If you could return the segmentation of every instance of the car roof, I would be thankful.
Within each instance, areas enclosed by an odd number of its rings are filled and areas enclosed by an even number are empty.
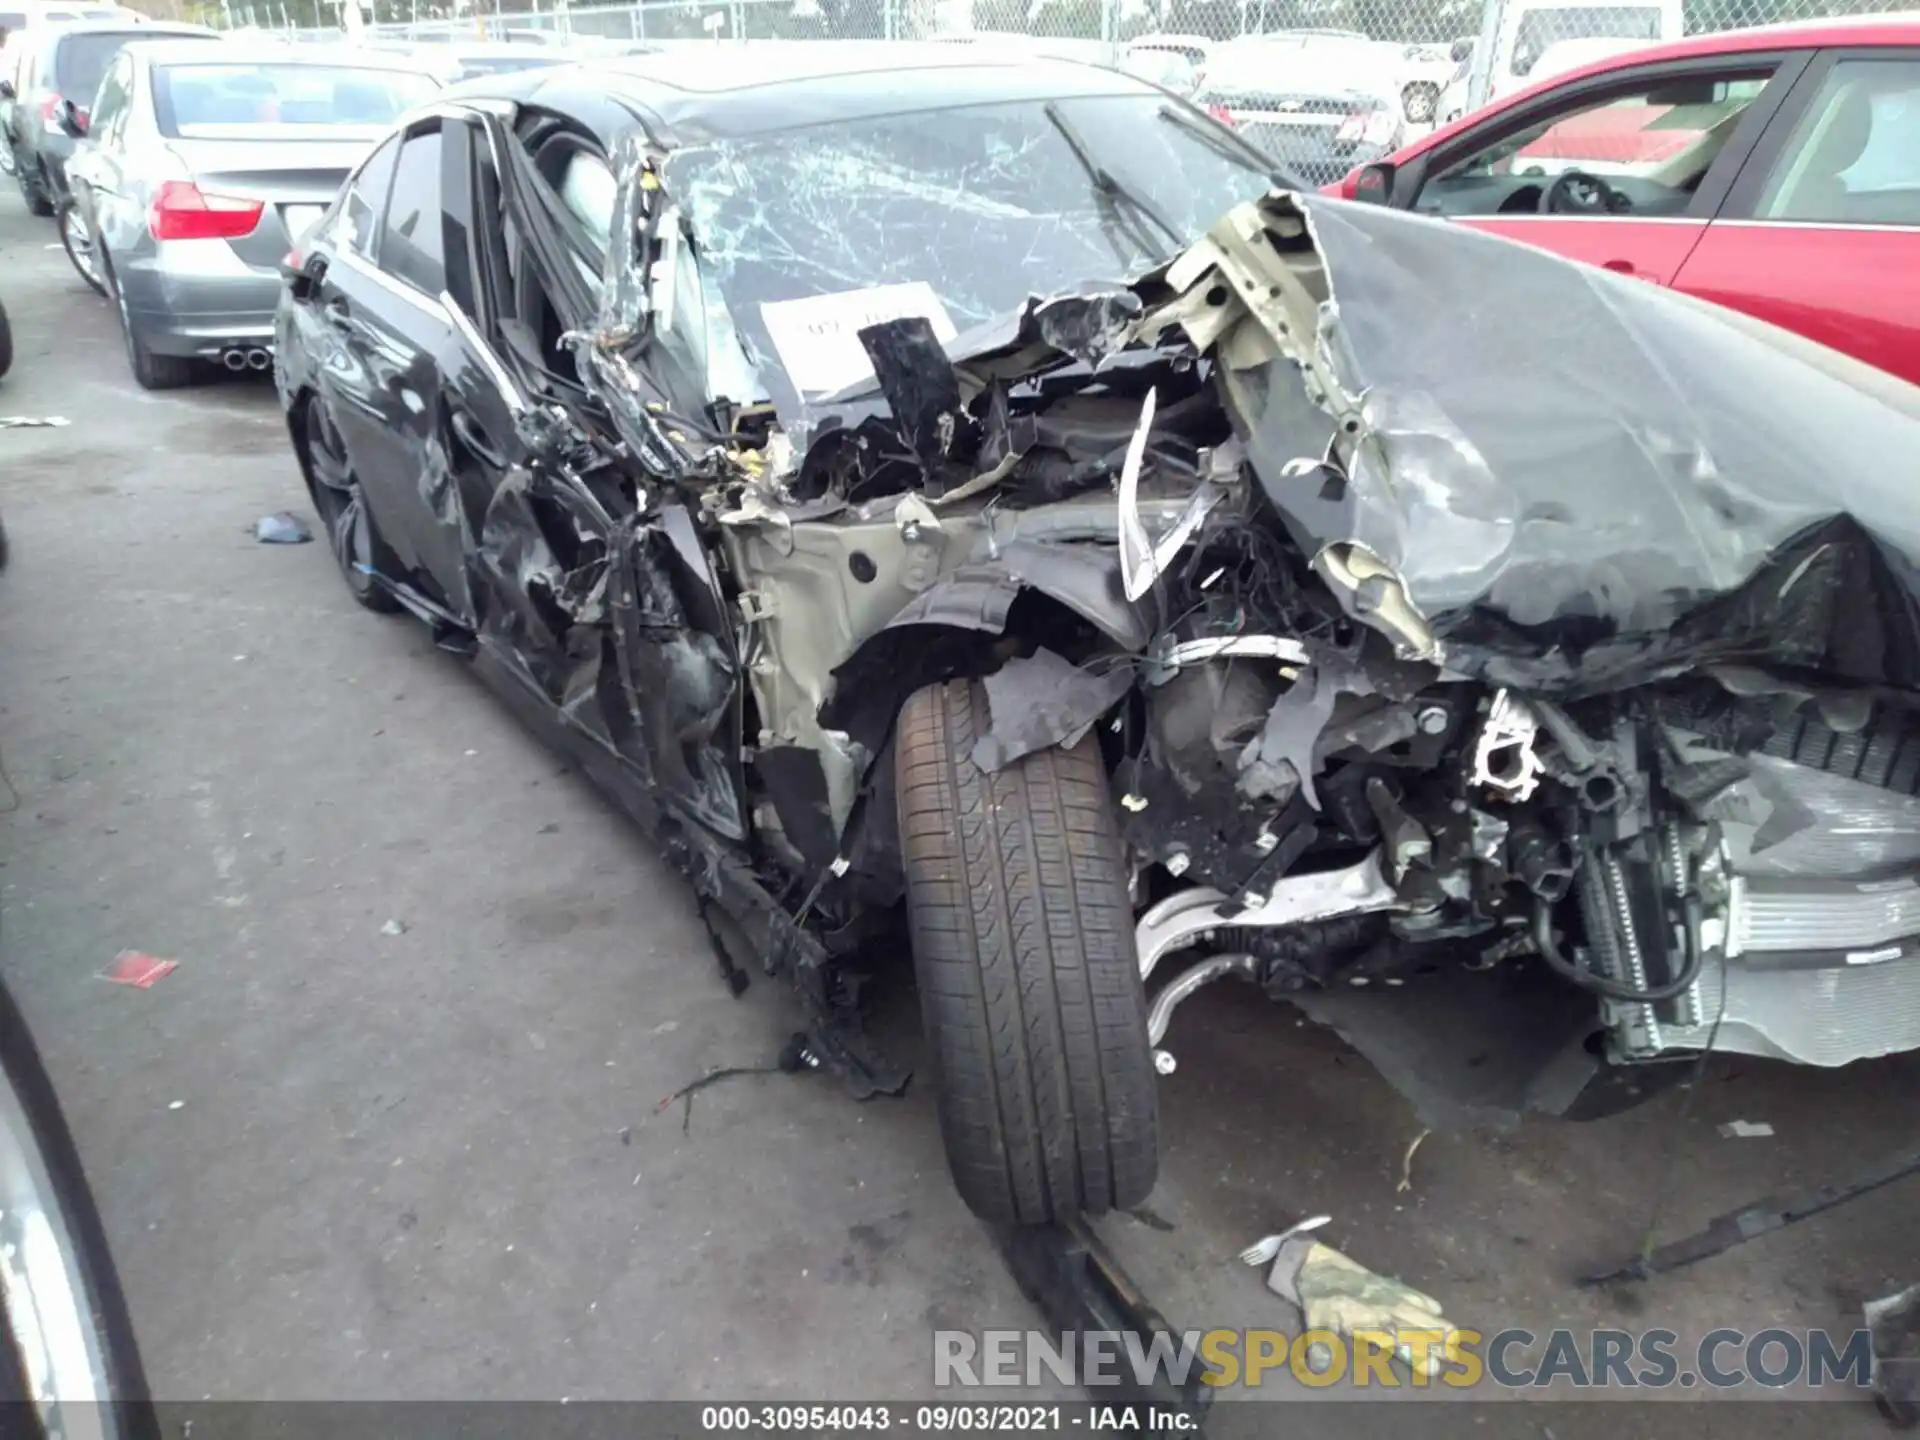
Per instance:
[[[1782,49],[1833,46],[1909,46],[1920,44],[1920,13],[1906,12],[1800,20],[1692,36],[1677,40],[1649,44],[1626,55],[1612,57],[1552,78],[1560,85],[1589,73],[1602,73],[1625,64]]]
[[[422,73],[416,56],[356,48],[298,45],[272,40],[250,41],[228,39],[211,49],[202,42],[166,41],[140,42],[128,48],[151,65],[206,64],[242,66],[267,64],[339,66],[396,71],[413,74]]]
[[[1016,57],[964,47],[877,41],[678,48],[655,55],[616,58],[477,79],[456,87],[457,96],[505,99],[573,116],[607,142],[638,119],[657,142],[669,148],[848,120],[993,103],[1113,95],[1161,95],[1157,88],[1123,73],[1068,59]]]
[[[218,38],[220,33],[206,27],[170,22],[150,22],[138,23],[121,19],[63,23],[45,30],[41,38],[49,47],[69,37],[104,34],[129,36],[134,41],[169,36],[197,36]]]

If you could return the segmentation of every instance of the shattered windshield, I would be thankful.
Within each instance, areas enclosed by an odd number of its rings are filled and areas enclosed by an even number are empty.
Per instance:
[[[1269,174],[1255,154],[1214,143],[1161,114],[1169,99],[1158,93],[985,105],[842,122],[688,148],[668,160],[667,187],[689,221],[703,289],[725,305],[765,397],[778,403],[825,396],[869,375],[856,334],[862,326],[910,315],[925,316],[943,341],[1017,310],[1029,296],[1065,291],[1084,281],[1130,281],[1173,253],[1174,243],[1148,213],[1189,241],[1236,204],[1269,190]]]

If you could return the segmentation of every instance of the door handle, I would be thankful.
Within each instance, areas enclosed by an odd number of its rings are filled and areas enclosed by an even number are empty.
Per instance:
[[[1634,265],[1628,260],[1615,258],[1603,262],[1603,267],[1615,273],[1626,275],[1633,275],[1637,273]]]
[[[450,425],[456,438],[483,463],[495,468],[505,468],[506,462],[504,454],[494,444],[477,421],[465,410],[456,408],[451,411]]]

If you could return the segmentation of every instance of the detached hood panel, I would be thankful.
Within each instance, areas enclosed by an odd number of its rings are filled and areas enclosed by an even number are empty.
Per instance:
[[[1350,610],[1453,669],[1509,684],[1577,692],[1616,688],[1717,660],[1760,658],[1854,682],[1920,686],[1920,390],[1749,318],[1460,226],[1370,206],[1279,193],[1234,211],[1157,278],[1174,291],[1148,323],[1176,320],[1220,363],[1223,389],[1265,490]],[[1330,432],[1338,475],[1289,463]]]

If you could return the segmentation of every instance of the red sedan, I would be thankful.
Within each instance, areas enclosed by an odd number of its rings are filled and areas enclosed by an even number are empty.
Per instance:
[[[1920,384],[1920,21],[1863,17],[1688,38],[1596,62],[1505,98],[1350,174],[1328,192],[1447,217],[1748,312]]]

